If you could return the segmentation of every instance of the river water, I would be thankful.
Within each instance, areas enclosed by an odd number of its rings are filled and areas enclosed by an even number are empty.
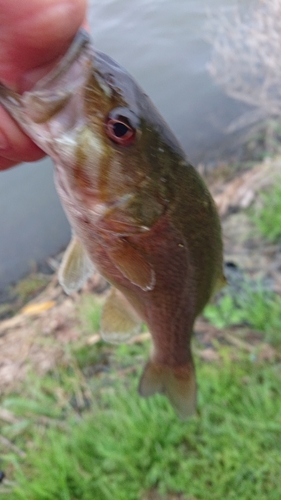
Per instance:
[[[232,153],[236,147],[235,141],[227,140],[224,131],[225,126],[242,111],[242,106],[224,96],[219,89],[214,86],[206,70],[206,65],[210,57],[210,47],[204,39],[204,27],[208,7],[214,10],[222,8],[226,11],[234,6],[236,0],[105,0],[101,1],[91,0],[89,10],[89,18],[95,46],[114,58],[133,75],[152,99],[179,139],[192,162],[210,161],[222,155]],[[0,186],[0,290],[28,272],[36,262],[41,262],[49,256],[57,252],[66,245],[70,235],[70,229],[63,213],[53,185],[51,161],[46,160],[33,164],[29,164],[1,173]],[[242,4],[250,4],[246,0]]]

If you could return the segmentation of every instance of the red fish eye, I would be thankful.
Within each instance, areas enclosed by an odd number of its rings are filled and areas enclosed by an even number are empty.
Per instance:
[[[112,141],[121,146],[127,146],[133,143],[136,137],[136,133],[140,126],[140,122],[139,118],[134,111],[126,107],[116,107],[109,112],[105,126],[107,135]]]
[[[126,146],[132,144],[135,138],[136,130],[132,127],[127,118],[122,116],[119,116],[115,118],[109,118],[106,124],[106,131],[109,138],[114,142],[122,146]]]

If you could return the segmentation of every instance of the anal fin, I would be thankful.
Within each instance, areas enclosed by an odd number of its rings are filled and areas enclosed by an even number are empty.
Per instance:
[[[115,344],[121,343],[126,341],[131,337],[138,334],[140,332],[142,323],[140,318],[136,314],[134,310],[127,300],[124,295],[115,288],[111,288],[109,295],[103,307],[101,318],[101,337],[106,341]]]
[[[179,417],[184,420],[194,414],[196,410],[196,379],[193,364],[190,363],[180,367],[171,367],[159,364],[151,360],[147,364],[142,375],[139,386],[139,394],[144,397],[149,397],[157,393],[165,395],[169,400]]]

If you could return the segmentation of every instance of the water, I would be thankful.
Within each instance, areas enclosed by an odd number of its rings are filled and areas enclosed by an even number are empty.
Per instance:
[[[0,290],[34,268],[35,263],[44,261],[48,257],[64,247],[70,236],[70,230],[53,185],[53,175],[51,161],[46,159],[40,162],[22,165],[8,171],[1,172],[0,183]]]
[[[204,40],[203,28],[208,7],[230,9],[236,0],[133,0],[105,0],[101,2],[92,0],[89,9],[89,16],[93,38],[98,49],[102,50],[122,64],[135,77],[152,99],[179,139],[191,160],[196,163],[218,157],[223,150],[222,145],[227,144],[228,150],[235,149],[236,144],[225,140],[224,129],[227,124],[240,113],[242,108],[236,102],[226,98],[212,83],[205,68],[210,56],[210,47]],[[0,290],[29,271],[36,262],[41,262],[48,256],[54,254],[67,244],[70,234],[70,229],[63,213],[53,185],[51,161],[46,161],[29,164],[1,173],[0,180]]]
[[[233,119],[239,115],[243,107],[236,102],[224,96],[212,82],[205,67],[210,59],[211,49],[204,36],[204,28],[209,8],[215,11],[223,7],[225,12],[238,3],[234,0],[156,0],[103,0],[103,2],[94,1],[91,3],[89,15],[93,38],[97,47],[114,58],[134,76],[154,102],[177,136],[192,162],[196,163],[218,157],[217,148],[225,141],[224,128]],[[250,1],[243,0],[244,9]]]

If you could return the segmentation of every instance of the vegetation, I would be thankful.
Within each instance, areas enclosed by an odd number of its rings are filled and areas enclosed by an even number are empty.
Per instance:
[[[250,110],[236,120],[229,127],[227,131],[231,132],[248,125],[270,119],[281,118],[281,108],[280,77],[281,73],[279,61],[281,45],[280,23],[281,17],[281,0],[258,0],[253,8],[241,11],[238,6],[228,13],[214,11],[214,16],[210,16],[206,32],[206,36],[212,45],[213,52],[209,68],[210,74],[216,83],[221,86],[227,95],[251,106]]]
[[[93,296],[89,293],[75,299],[66,298],[66,304],[72,303],[80,319],[73,328],[73,308],[61,308],[63,300],[62,295],[44,321],[53,322],[53,326],[45,330],[44,337],[38,339],[42,351],[47,343],[53,345],[61,335],[60,349],[66,352],[68,356],[59,356],[44,377],[31,372],[25,381],[0,398],[0,469],[4,470],[6,478],[0,488],[0,500],[237,500],[279,500],[281,496],[280,468],[281,464],[281,396],[280,331],[281,297],[269,289],[267,270],[263,270],[261,280],[246,278],[243,269],[232,287],[224,289],[218,300],[205,309],[205,316],[216,328],[203,321],[207,333],[204,342],[199,334],[195,344],[198,385],[198,413],[186,422],[179,421],[167,400],[162,395],[146,400],[139,398],[137,387],[141,372],[149,355],[150,343],[143,340],[146,334],[131,345],[110,346],[100,341],[98,333],[103,295]],[[249,326],[268,351],[261,355],[261,344],[253,345],[244,341],[243,333]],[[29,335],[27,325],[15,338],[19,340],[24,335],[32,345],[37,331],[33,330]],[[261,210],[268,210],[269,200],[260,204]],[[69,321],[61,322],[62,314],[69,314]],[[272,221],[278,210],[274,209],[268,219]],[[36,317],[38,331],[43,323]],[[275,349],[264,344],[265,340],[273,344]],[[208,334],[208,326],[216,335]],[[208,349],[216,356],[208,356]],[[262,220],[263,216],[260,212],[257,217]],[[7,337],[13,335],[11,328]]]
[[[12,291],[14,295],[18,297],[21,302],[24,303],[28,301],[42,290],[44,289],[48,282],[48,277],[42,274],[34,272],[19,281]]]
[[[280,327],[281,321],[281,297],[273,292],[265,289],[262,283],[252,283],[246,282],[238,293],[233,292],[229,288],[225,290],[220,299],[206,307],[204,311],[204,316],[214,325],[219,328],[223,328],[235,325],[247,325],[260,332],[264,333],[264,339],[275,345],[281,345]]]
[[[184,423],[179,421],[165,398],[159,396],[147,401],[139,398],[136,388],[139,373],[148,349],[148,345],[120,346],[114,354],[116,365],[113,372],[85,379],[88,363],[104,355],[102,344],[92,347],[92,359],[79,353],[81,370],[76,365],[76,352],[70,365],[39,379],[30,379],[21,394],[8,395],[2,402],[2,408],[14,414],[14,423],[6,424],[1,431],[8,441],[21,450],[21,457],[11,449],[4,455],[2,465],[13,482],[7,482],[0,492],[3,500],[106,500],[133,500],[151,498],[163,499],[172,498],[207,500],[235,499],[244,500],[277,500],[281,497],[280,456],[281,438],[281,367],[274,364],[256,364],[240,354],[239,361],[232,362],[229,350],[220,350],[222,361],[215,363],[197,362],[199,386],[199,402],[198,415]],[[173,493],[184,496],[165,496]]]
[[[94,301],[92,296],[86,295],[82,298],[78,313],[81,320],[82,326],[86,333],[92,334],[99,331],[100,320],[101,312],[101,308],[105,298],[96,296]]]
[[[269,241],[275,243],[281,241],[281,184],[277,181],[271,188],[271,190],[264,193],[260,195],[261,201],[258,207],[254,210],[252,214],[252,218],[261,234],[263,236]]]
[[[5,318],[13,316],[16,312],[20,310],[25,304],[37,295],[46,287],[50,280],[50,276],[41,273],[37,273],[34,270],[31,274],[21,280],[15,285],[10,287],[5,291],[6,302],[0,302],[0,321]]]

